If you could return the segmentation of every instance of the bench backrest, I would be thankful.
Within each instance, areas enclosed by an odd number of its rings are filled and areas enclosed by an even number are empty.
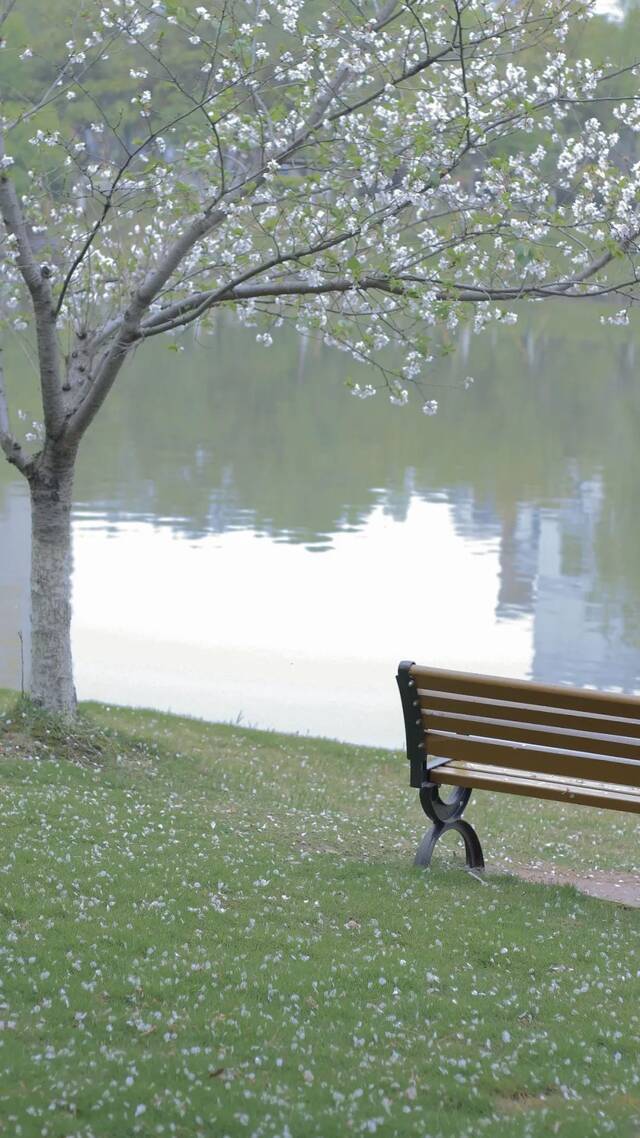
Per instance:
[[[582,779],[640,787],[640,699],[630,696],[424,667],[405,660],[398,668],[398,682],[403,702],[412,785],[421,786],[428,769],[453,760]]]

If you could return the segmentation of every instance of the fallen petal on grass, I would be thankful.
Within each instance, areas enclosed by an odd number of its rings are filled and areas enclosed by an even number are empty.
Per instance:
[[[425,822],[400,754],[126,709],[87,708],[71,742],[23,712],[19,722],[7,699],[0,727],[0,1117],[6,1133],[24,1138],[112,1138],[113,1134],[274,1138],[342,1138],[346,1134],[380,1133],[385,1138],[542,1138],[547,1135],[636,1137],[640,1126],[640,924],[636,911],[584,896],[565,881],[637,874],[640,827],[633,816],[477,794],[468,811],[498,872],[485,876],[465,873],[460,849],[446,835],[427,873],[411,865]],[[519,879],[512,872],[535,858],[535,873],[553,873],[551,885]]]

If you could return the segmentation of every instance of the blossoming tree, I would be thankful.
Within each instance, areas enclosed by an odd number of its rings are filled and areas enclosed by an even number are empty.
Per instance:
[[[0,205],[3,221],[0,273],[0,327],[5,335],[28,334],[36,345],[43,423],[22,439],[0,370],[0,443],[5,456],[29,482],[32,514],[32,696],[48,708],[73,714],[75,702],[70,636],[71,510],[74,466],[79,446],[131,353],[150,339],[204,323],[221,306],[234,308],[266,345],[284,320],[371,365],[370,383],[352,388],[362,398],[382,391],[397,405],[415,398],[428,415],[437,409],[429,394],[429,362],[438,349],[438,327],[514,319],[504,301],[622,297],[612,321],[623,321],[637,293],[640,163],[620,137],[640,128],[635,74],[566,58],[567,30],[590,11],[583,0],[344,0],[324,10],[315,0],[87,0],[79,7],[62,0],[46,36],[28,38],[34,0],[0,0],[1,59]]]

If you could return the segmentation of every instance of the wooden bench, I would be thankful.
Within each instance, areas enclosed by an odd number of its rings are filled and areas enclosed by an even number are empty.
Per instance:
[[[484,868],[483,851],[474,829],[461,818],[474,788],[640,813],[640,698],[556,685],[548,685],[425,667],[405,660],[399,665],[397,678],[404,714],[411,786],[419,789],[421,806],[433,823],[418,849],[415,863],[428,866],[437,840],[448,830],[456,830],[464,839],[468,867]],[[449,800],[440,796],[441,785],[455,788]]]

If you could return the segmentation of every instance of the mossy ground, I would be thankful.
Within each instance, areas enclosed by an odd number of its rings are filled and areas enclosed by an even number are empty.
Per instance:
[[[428,1138],[615,1135],[622,1138],[640,1135],[640,912],[585,897],[569,887],[551,888],[493,874],[482,880],[461,870],[456,847],[443,842],[428,873],[412,868],[412,856],[425,825],[401,755],[308,738],[277,735],[147,712],[88,705],[71,737],[64,723],[12,708],[7,695],[0,727],[0,1135],[55,1138],[126,1138],[130,1136],[336,1138],[351,1134]],[[478,793],[468,809],[490,857],[640,872],[640,826],[632,816]]]

